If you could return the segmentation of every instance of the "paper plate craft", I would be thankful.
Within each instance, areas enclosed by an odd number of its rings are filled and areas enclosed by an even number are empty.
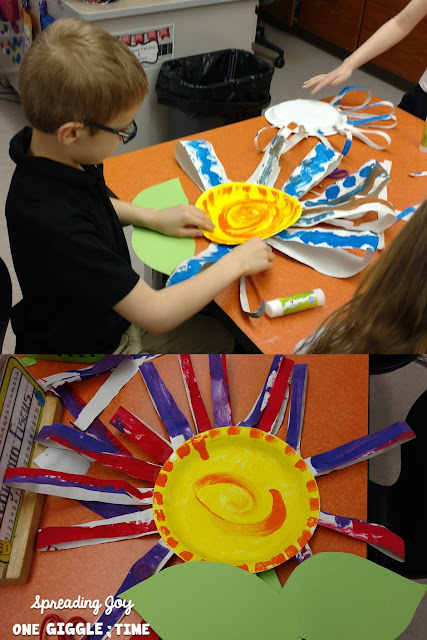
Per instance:
[[[210,240],[222,244],[234,245],[242,243],[253,237],[267,238],[274,235],[295,223],[301,215],[301,206],[297,199],[276,189],[265,186],[238,182],[222,184],[212,188],[201,195],[196,202],[196,206],[204,210],[215,225],[214,231],[203,234]]]
[[[141,358],[134,375],[140,375],[149,397],[167,432],[168,439],[162,437],[140,417],[120,406],[111,419],[111,425],[149,454],[157,463],[149,463],[117,448],[113,441],[104,441],[68,425],[56,424],[42,430],[40,439],[61,446],[135,478],[147,479],[155,489],[139,489],[125,480],[101,480],[90,476],[41,469],[13,468],[7,470],[4,483],[8,487],[78,500],[104,519],[63,527],[50,527],[39,532],[38,549],[43,550],[67,549],[160,533],[161,539],[135,563],[115,593],[115,599],[159,570],[176,554],[184,561],[205,558],[233,564],[251,572],[267,571],[295,556],[300,564],[312,556],[309,541],[317,525],[370,544],[397,559],[404,559],[404,541],[381,525],[358,520],[348,515],[334,515],[322,510],[317,477],[366,460],[415,437],[407,423],[395,423],[386,428],[310,457],[303,457],[300,446],[307,392],[307,365],[297,365],[283,355],[274,355],[264,383],[246,417],[235,416],[230,398],[226,355],[209,354],[208,358],[213,418],[212,425],[189,355],[178,356],[194,429],[176,403],[152,360]],[[114,370],[112,355],[78,374],[74,370],[43,379],[43,384],[50,389],[106,371]],[[112,387],[118,390],[123,386],[123,377],[111,375],[86,406],[71,397],[68,401],[76,414],[98,416],[99,396],[112,396]],[[100,615],[103,634],[117,623],[124,611],[113,609]],[[290,405],[287,434],[284,440],[275,436],[283,422],[288,401]],[[151,504],[153,510],[141,513],[140,509]],[[117,365],[127,359],[117,356]]]
[[[312,474],[300,456],[281,440],[258,429],[231,426],[211,430],[194,437],[175,451],[164,465],[155,485],[153,505],[157,528],[164,540],[181,558],[189,560],[206,560],[230,563],[252,572],[269,569],[296,555],[312,536],[318,520],[320,504],[318,487]]]
[[[311,99],[301,99],[291,100],[269,107],[265,113],[266,120],[279,129],[293,122],[304,127],[309,135],[320,135],[328,136],[350,132],[352,136],[359,138],[369,146],[379,150],[387,148],[391,143],[390,136],[380,129],[387,129],[395,127],[398,121],[394,113],[394,105],[388,101],[382,101],[375,103],[370,103],[372,93],[365,88],[358,86],[347,86],[328,103]],[[355,90],[366,93],[365,99],[358,105],[347,106],[340,103],[346,94]],[[380,106],[385,108],[386,112],[381,114],[369,112],[369,110]],[[386,142],[381,144],[372,139],[372,135],[381,138]]]

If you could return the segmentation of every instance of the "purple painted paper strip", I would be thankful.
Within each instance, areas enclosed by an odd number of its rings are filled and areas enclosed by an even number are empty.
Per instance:
[[[171,441],[172,447],[175,449],[189,439],[193,437],[193,432],[185,416],[179,409],[152,362],[146,362],[139,367],[143,379],[154,406],[168,433]]]
[[[264,410],[270,396],[271,390],[274,384],[284,356],[282,355],[275,355],[272,362],[266,381],[260,394],[255,404],[246,418],[237,424],[240,426],[253,427],[257,425],[261,417],[261,415]]]
[[[131,588],[150,577],[150,576],[160,564],[165,563],[173,553],[165,544],[161,539],[154,547],[138,560],[131,568],[125,579],[115,594],[114,599],[115,602],[120,599],[120,595]],[[112,633],[113,628],[123,617],[125,610],[122,606],[113,610],[107,615],[105,610],[98,619],[97,623],[102,625],[100,634],[96,634],[92,627],[87,637],[102,640]]]
[[[86,431],[101,441],[115,448],[117,452],[126,455],[132,455],[130,451],[109,431],[99,418],[96,418]],[[63,405],[76,420],[86,404],[80,396],[68,384],[57,389],[56,392],[59,396]]]
[[[137,512],[143,509],[133,505],[125,505],[113,504],[91,501],[84,501],[78,500],[78,502],[89,509],[89,510],[103,518],[107,519],[128,514]]]
[[[300,444],[305,406],[306,387],[307,377],[307,364],[296,364],[293,369],[290,406],[286,442],[290,446],[299,453],[300,451]]]
[[[407,423],[399,422],[393,424],[386,428],[353,441],[321,454],[305,459],[305,461],[314,476],[321,475],[348,466],[375,456],[386,450],[399,445],[411,439],[415,438],[415,435]]]
[[[226,358],[224,354],[209,354],[209,361],[211,381],[211,393],[214,416],[214,422],[216,428],[233,425],[227,370],[226,367]]]

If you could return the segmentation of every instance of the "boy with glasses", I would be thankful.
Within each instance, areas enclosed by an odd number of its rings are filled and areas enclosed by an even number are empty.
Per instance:
[[[148,91],[145,73],[134,54],[120,41],[92,24],[75,19],[63,19],[55,22],[39,35],[23,59],[19,79],[23,108],[31,127],[25,128],[11,140],[10,155],[17,165],[6,202],[6,213],[12,255],[23,298],[12,310],[12,326],[17,338],[16,351],[45,353],[178,352],[227,352],[233,349],[233,339],[223,327],[211,317],[197,314],[225,287],[239,277],[272,268],[272,249],[258,238],[238,247],[217,263],[190,280],[160,291],[152,290],[132,268],[122,225],[132,224],[149,228],[168,235],[197,236],[214,227],[203,211],[193,206],[174,207],[161,211],[141,208],[109,197],[103,176],[102,162],[122,140],[125,144],[136,135],[135,117]]]

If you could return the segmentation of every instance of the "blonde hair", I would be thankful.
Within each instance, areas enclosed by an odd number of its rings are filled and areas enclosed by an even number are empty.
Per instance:
[[[308,345],[307,353],[331,353],[418,354],[427,352],[427,200],[422,204],[378,260],[367,272],[357,288],[353,298],[328,317],[320,327],[318,332]]]
[[[58,126],[67,122],[89,120],[105,125],[120,113],[142,102],[148,91],[148,82],[141,64],[126,45],[110,34],[88,22],[73,18],[56,20],[39,35],[23,58],[19,74],[19,85],[24,112],[29,122],[34,128],[47,133],[53,132]]]

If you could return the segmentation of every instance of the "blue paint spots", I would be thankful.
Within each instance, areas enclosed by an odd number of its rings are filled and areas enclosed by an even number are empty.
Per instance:
[[[356,182],[356,178],[354,175],[350,175],[344,179],[343,186],[349,188],[355,186]]]
[[[325,195],[327,199],[333,199],[337,197],[338,196],[340,192],[340,187],[335,184],[328,187],[325,191]]]
[[[361,168],[359,172],[359,175],[362,177],[367,177],[369,174],[371,170],[371,165],[366,165],[366,166]]]
[[[337,527],[342,528],[346,528],[350,526],[351,526],[352,522],[351,518],[346,517],[342,516],[334,516]]]

